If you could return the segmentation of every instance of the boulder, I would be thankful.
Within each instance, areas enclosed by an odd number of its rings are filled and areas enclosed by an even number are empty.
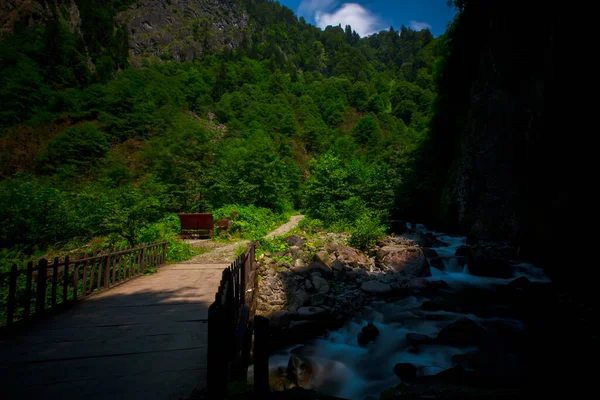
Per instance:
[[[488,343],[489,339],[489,336],[486,330],[472,320],[467,318],[463,318],[443,328],[438,334],[437,341],[442,344],[460,347],[474,346],[482,346]]]
[[[521,291],[530,289],[533,285],[533,284],[528,278],[524,277],[520,277],[518,278],[513,280],[508,283],[508,287],[511,289],[515,290],[519,290]]]
[[[328,282],[324,279],[318,276],[313,276],[312,278],[312,282],[315,289],[317,291],[320,293],[325,294],[330,290]]]
[[[305,265],[302,259],[298,258],[294,261],[294,267],[292,268],[300,268],[305,267]]]
[[[448,245],[438,239],[431,233],[421,233],[420,235],[420,239],[417,240],[417,243],[422,247],[444,247]]]
[[[325,302],[325,294],[321,293],[317,293],[313,295],[312,294],[310,301],[311,306],[320,306],[324,304]]]
[[[320,262],[314,262],[307,266],[296,266],[291,269],[295,274],[304,275],[309,275],[314,272],[321,272],[322,276],[329,277],[333,275],[333,271],[326,265]]]
[[[469,272],[474,275],[479,276],[501,278],[510,278],[512,275],[512,270],[508,259],[498,258],[491,258],[480,255],[475,258],[475,256],[471,257],[469,264]]]
[[[336,249],[337,259],[343,263],[353,268],[363,267],[362,268],[367,267],[370,263],[368,258],[365,254],[354,248],[347,246],[338,246],[337,251]]]
[[[311,320],[325,318],[328,316],[328,311],[323,308],[310,306],[312,307],[302,307],[297,310],[297,315],[299,319],[306,320]]]
[[[311,280],[310,279],[306,279],[304,283],[305,290],[308,292],[311,292],[316,290]]]
[[[377,251],[377,258],[381,264],[397,273],[401,273],[411,277],[431,276],[428,263],[422,249],[416,247],[400,246],[384,246]]]
[[[304,245],[305,241],[305,240],[296,235],[291,235],[284,239],[288,244],[290,246],[296,246],[300,248]]]
[[[332,262],[332,261],[331,257],[327,251],[323,250],[318,252],[315,256],[315,260],[314,261],[323,263],[324,264],[329,267],[331,266]]]
[[[357,338],[359,346],[366,346],[369,342],[374,342],[379,335],[379,329],[371,322],[362,328],[361,333],[360,331]]]
[[[466,245],[462,245],[457,248],[455,252],[455,256],[470,257],[471,255],[471,246]]]
[[[287,309],[293,312],[294,312],[302,307],[308,303],[310,299],[310,296],[303,290],[299,289],[294,292],[290,300]]]
[[[289,359],[287,369],[287,373],[288,377],[292,382],[298,386],[306,389],[311,387],[311,383],[314,376],[315,367],[311,360],[298,354],[292,353]]]
[[[296,318],[296,313],[290,312],[286,310],[281,310],[275,312],[271,314],[269,322],[271,327],[277,329],[287,329],[292,319]]]
[[[412,383],[416,381],[417,375],[417,368],[414,364],[408,363],[399,363],[394,366],[394,373],[404,382],[408,383]]]
[[[429,258],[437,257],[439,256],[436,250],[429,248],[423,248],[423,251],[426,257]]]
[[[413,346],[416,346],[424,344],[428,344],[433,342],[433,338],[430,337],[426,335],[417,333],[409,333],[407,334],[406,335],[406,340],[410,342]]]
[[[344,271],[345,267],[344,263],[338,259],[335,259],[331,264],[331,268],[336,271]]]
[[[375,280],[364,282],[361,286],[361,290],[368,293],[379,294],[387,294],[392,292],[392,287],[388,284],[376,281]]]

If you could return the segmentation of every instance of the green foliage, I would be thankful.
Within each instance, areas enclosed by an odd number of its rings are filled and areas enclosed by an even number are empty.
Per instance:
[[[167,241],[167,262],[177,262],[189,259],[199,253],[191,245],[177,238],[181,228],[179,218],[173,214],[167,216],[156,223],[150,224],[140,229],[136,236],[139,243],[152,243],[165,240]]]
[[[361,249],[365,250],[375,245],[377,240],[385,235],[386,231],[378,216],[373,214],[363,213],[356,221],[354,227],[351,231],[351,235],[348,241],[349,245]]]
[[[213,210],[212,214],[216,221],[221,218],[227,218],[231,220],[232,224],[228,231],[228,235],[237,238],[256,240],[266,235],[267,233],[288,220],[288,215],[284,214],[275,214],[271,209],[257,207],[253,205],[247,206],[233,205],[229,205]]]

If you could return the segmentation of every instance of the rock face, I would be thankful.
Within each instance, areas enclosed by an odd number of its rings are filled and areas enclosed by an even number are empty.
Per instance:
[[[308,358],[292,353],[288,362],[287,371],[288,376],[291,381],[299,387],[307,389],[311,387],[311,382],[314,375],[315,367],[312,362]]]
[[[412,277],[418,277],[429,276],[431,275],[426,257],[421,248],[404,246],[384,246],[378,250],[377,255],[379,263],[392,270],[395,272],[400,272]]]
[[[366,267],[370,264],[369,260],[365,254],[351,247],[345,246],[338,246],[335,252],[338,260],[352,268]]]
[[[241,6],[235,2],[224,0],[140,0],[126,10],[119,13],[117,19],[121,24],[126,24],[132,56],[151,55],[164,59],[171,59],[181,61],[191,61],[202,54],[206,48],[236,48],[246,35],[247,41],[251,35],[248,30],[248,24],[249,18]]]

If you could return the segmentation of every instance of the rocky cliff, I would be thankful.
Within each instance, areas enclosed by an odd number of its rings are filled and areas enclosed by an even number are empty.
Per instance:
[[[249,17],[239,3],[225,0],[140,0],[117,15],[117,21],[127,26],[131,51],[131,55],[138,56],[152,55],[165,59],[189,61],[200,55],[207,50],[217,48],[236,48],[243,39],[248,29]]]
[[[510,239],[521,245],[521,252],[541,256],[567,226],[570,213],[567,202],[572,185],[571,175],[578,172],[571,161],[578,152],[568,137],[566,108],[562,93],[568,82],[558,76],[568,69],[566,42],[560,32],[561,12],[556,9],[541,8],[529,9],[514,1],[461,1],[463,12],[450,33],[450,52],[440,84],[440,96],[437,115],[434,120],[430,147],[439,188],[444,188],[437,196],[441,205],[439,219],[445,225],[477,239]]]

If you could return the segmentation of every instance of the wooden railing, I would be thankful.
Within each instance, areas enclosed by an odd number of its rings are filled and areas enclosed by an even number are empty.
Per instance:
[[[17,265],[13,265],[9,273],[0,274],[0,293],[7,293],[6,298],[0,305],[0,327],[6,329],[65,307],[94,293],[114,287],[145,273],[150,268],[158,267],[166,262],[166,242],[162,242],[133,248],[124,248],[88,256],[87,254],[78,258],[55,258],[51,261],[43,258],[35,265],[30,261],[25,269],[18,269]]]
[[[214,303],[209,307],[208,316],[207,390],[208,399],[219,400],[225,398],[228,384],[234,381],[246,381],[254,330],[254,316],[256,308],[258,283],[258,275],[254,244],[252,242],[241,256],[222,272],[222,279]]]

